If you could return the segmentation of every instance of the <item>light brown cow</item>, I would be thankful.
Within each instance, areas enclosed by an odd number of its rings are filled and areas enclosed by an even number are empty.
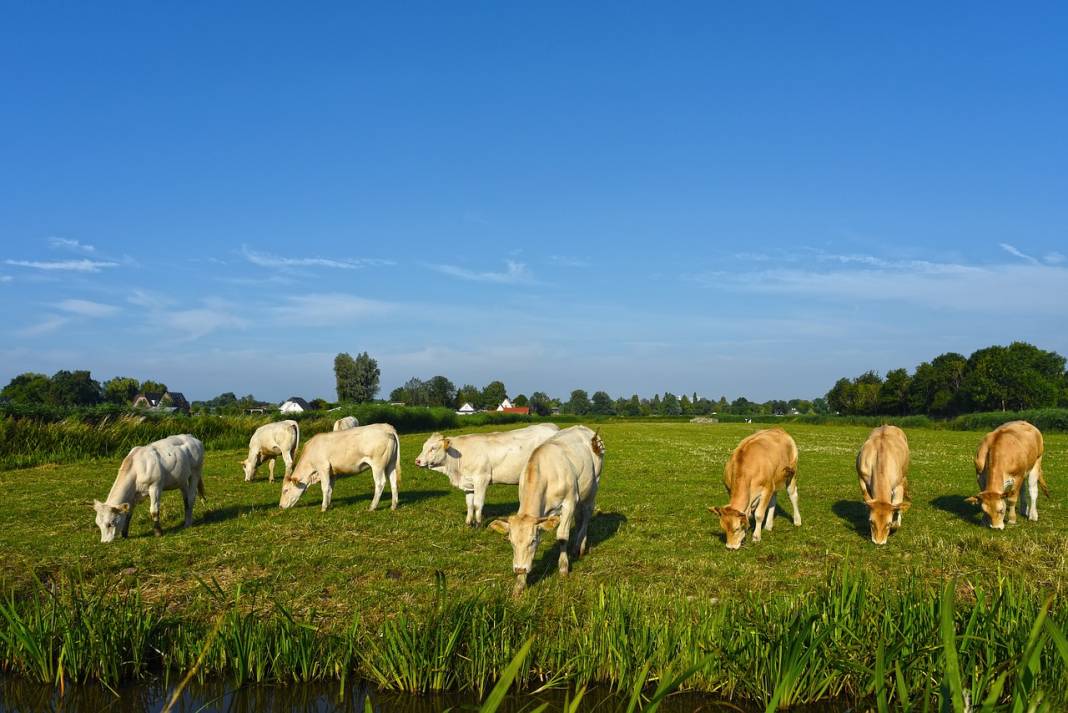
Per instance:
[[[1028,504],[1025,515],[1032,521],[1038,521],[1037,501],[1039,486],[1048,497],[1049,491],[1043,476],[1041,463],[1044,450],[1043,436],[1038,429],[1026,421],[1013,421],[1005,424],[985,436],[978,449],[975,459],[978,486],[981,490],[977,495],[966,499],[967,503],[980,505],[989,526],[994,529],[1004,529],[1007,514],[1009,524],[1016,524],[1017,502],[1026,476],[1028,485]]]
[[[890,530],[896,530],[902,525],[902,514],[910,508],[907,477],[909,465],[909,445],[904,431],[894,425],[886,425],[873,429],[857,455],[856,468],[863,499],[869,510],[869,520],[872,542],[878,545],[886,544]]]
[[[335,421],[333,425],[333,431],[346,430],[352,428],[359,427],[359,420],[354,416],[345,416]]]
[[[561,430],[536,448],[530,456],[520,483],[520,504],[518,513],[504,520],[496,520],[491,523],[491,528],[508,536],[513,548],[513,571],[516,576],[515,592],[521,592],[525,587],[542,531],[556,530],[556,538],[560,547],[558,566],[561,575],[567,575],[570,565],[569,554],[576,559],[586,553],[588,527],[593,514],[604,456],[604,445],[597,433],[583,426],[575,426]]]
[[[320,482],[323,495],[321,510],[325,511],[330,507],[334,478],[342,474],[354,474],[371,468],[374,484],[374,494],[369,510],[377,509],[388,475],[392,500],[392,509],[397,509],[401,468],[399,440],[396,430],[390,424],[375,424],[367,426],[318,434],[308,441],[292,474],[285,479],[279,503],[281,509],[291,508],[310,485]]]
[[[710,511],[720,516],[720,522],[726,534],[726,547],[733,550],[740,548],[749,525],[749,517],[755,512],[754,543],[761,540],[762,527],[772,531],[777,501],[777,491],[785,486],[792,504],[794,526],[801,526],[796,482],[798,450],[793,439],[779,427],[759,431],[743,439],[732,453],[724,469],[724,483],[730,499],[726,507],[708,507]]]

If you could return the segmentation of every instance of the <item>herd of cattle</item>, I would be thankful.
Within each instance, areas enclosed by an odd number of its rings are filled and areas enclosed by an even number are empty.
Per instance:
[[[518,485],[519,513],[491,523],[489,527],[508,536],[513,548],[513,570],[520,590],[525,584],[542,531],[555,530],[560,547],[559,571],[566,575],[571,559],[584,555],[605,453],[600,435],[582,425],[561,429],[553,424],[539,424],[512,431],[447,437],[437,432],[427,439],[414,464],[445,474],[452,485],[466,493],[467,525],[479,525],[489,484]],[[297,421],[274,422],[258,428],[250,439],[248,455],[241,463],[246,481],[252,480],[258,467],[267,461],[272,483],[276,458],[281,458],[286,466],[279,507],[291,508],[311,484],[320,483],[323,511],[329,507],[335,477],[370,469],[375,486],[370,510],[376,509],[388,478],[393,509],[397,508],[401,475],[399,435],[390,424],[359,425],[352,416],[336,421],[333,432],[313,436],[296,461],[300,437]],[[728,549],[739,549],[754,518],[753,542],[760,541],[763,530],[773,529],[778,490],[785,489],[790,499],[794,526],[800,526],[797,481],[798,449],[793,439],[779,427],[756,432],[742,440],[730,455],[723,474],[729,503],[708,509],[719,516]],[[159,504],[162,491],[175,489],[183,492],[186,526],[191,525],[195,497],[205,497],[202,475],[204,445],[191,435],[177,435],[132,449],[123,461],[106,502],[93,501],[102,542],[110,542],[120,533],[126,538],[134,504],[148,498],[155,534],[160,534]],[[1026,517],[1038,521],[1037,499],[1039,487],[1049,494],[1042,472],[1043,439],[1039,430],[1025,421],[1011,421],[984,436],[974,460],[980,492],[966,501],[980,506],[987,524],[997,530],[1016,522],[1017,504],[1026,478],[1028,494]],[[875,428],[857,454],[856,467],[862,496],[868,508],[872,542],[885,545],[890,532],[899,528],[910,503],[908,486],[909,446],[905,433],[894,425]]]

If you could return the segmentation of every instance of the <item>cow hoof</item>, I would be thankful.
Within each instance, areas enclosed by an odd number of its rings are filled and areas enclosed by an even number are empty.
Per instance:
[[[154,536],[158,537],[162,537],[163,533],[162,529],[158,527],[157,527],[153,529]]]
[[[392,504],[390,509],[395,512],[398,508],[398,504],[394,503],[395,504]]]

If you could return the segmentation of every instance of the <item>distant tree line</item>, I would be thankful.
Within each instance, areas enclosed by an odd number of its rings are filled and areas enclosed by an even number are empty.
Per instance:
[[[96,406],[102,404],[129,405],[138,394],[150,392],[162,394],[168,390],[165,384],[150,380],[141,382],[131,377],[115,377],[102,383],[92,378],[89,370],[60,370],[50,377],[44,374],[28,372],[17,375],[0,392],[0,401],[23,406],[78,407]]]
[[[969,358],[951,351],[919,365],[911,374],[904,368],[891,370],[883,377],[871,370],[856,377],[839,379],[825,398],[833,411],[849,415],[923,415],[947,417],[968,413],[990,411],[1010,411],[1054,407],[1068,407],[1068,376],[1065,371],[1066,359],[1055,352],[1043,350],[1023,342],[1014,342],[1008,346],[992,346],[975,351]]]

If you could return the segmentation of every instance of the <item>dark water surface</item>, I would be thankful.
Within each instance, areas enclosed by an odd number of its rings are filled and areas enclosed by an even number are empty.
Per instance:
[[[207,713],[216,711],[230,713],[327,713],[335,711],[363,713],[368,697],[374,713],[435,713],[449,709],[456,711],[477,711],[478,699],[473,695],[461,694],[439,695],[411,695],[379,692],[361,686],[340,695],[338,684],[249,685],[237,687],[218,682],[191,683],[172,710],[178,713]],[[62,696],[56,688],[9,678],[0,678],[0,713],[68,712],[73,713],[160,713],[175,691],[173,683],[157,682],[120,687],[115,692],[98,685],[66,686]],[[739,706],[696,694],[677,694],[665,700],[660,709],[666,713],[720,713],[761,710],[761,706]],[[510,696],[498,710],[504,713],[517,713],[549,702],[549,710],[562,710],[566,692],[554,690],[541,693]],[[581,709],[584,713],[625,711],[627,699],[606,689],[594,689],[586,693]],[[811,713],[846,710],[842,705],[803,709]]]

